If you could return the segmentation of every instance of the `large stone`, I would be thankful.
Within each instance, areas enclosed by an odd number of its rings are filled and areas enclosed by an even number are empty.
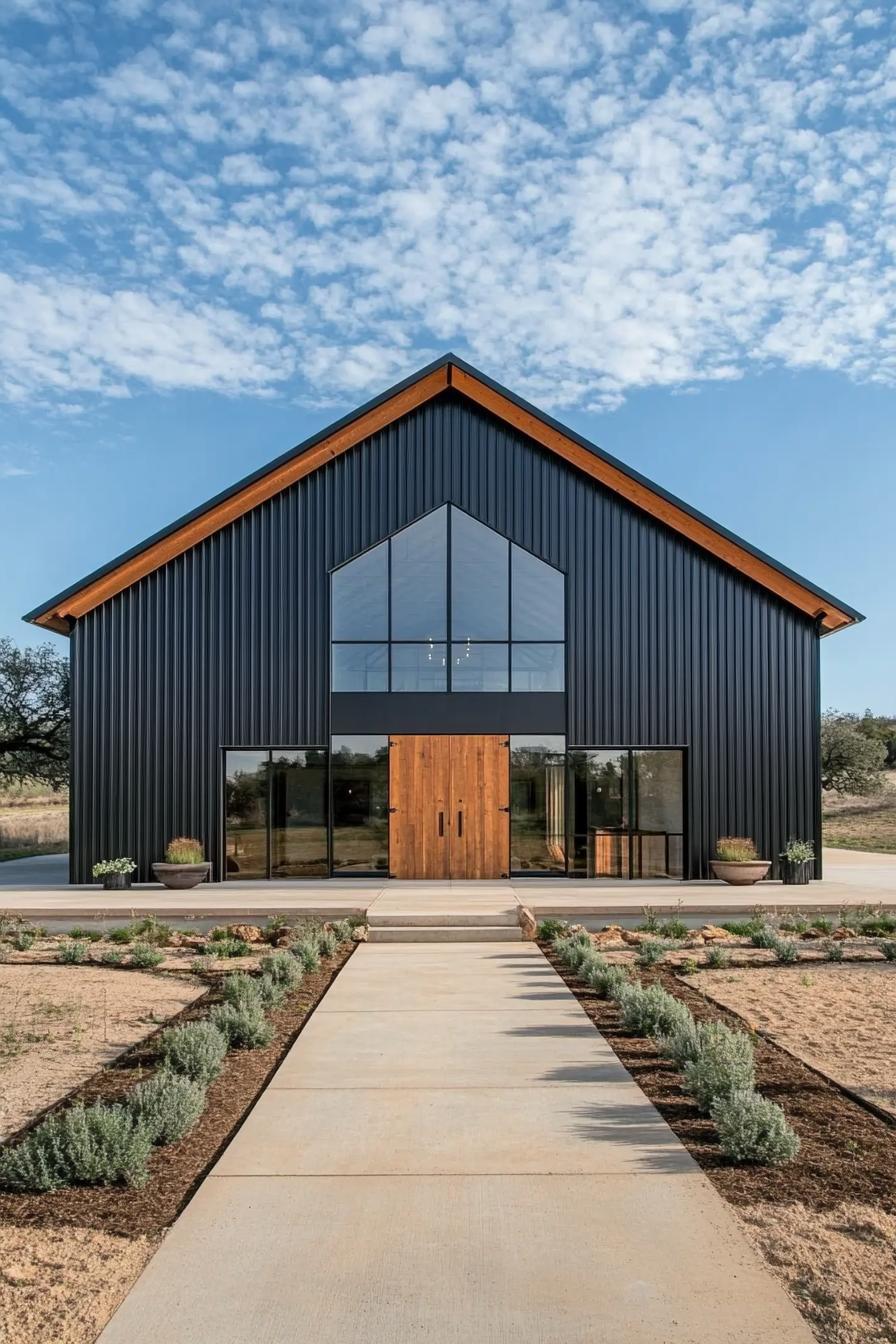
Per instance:
[[[352,941],[356,943],[367,942],[368,940],[368,929],[366,925],[357,925],[352,932]]]
[[[535,941],[537,932],[537,927],[535,919],[531,911],[528,907],[520,905],[519,910],[519,923],[522,935],[523,941]]]
[[[622,947],[626,944],[623,936],[624,930],[619,925],[611,925],[592,935],[592,941],[598,948]]]
[[[721,927],[710,924],[706,924],[700,929],[704,942],[727,941],[733,937],[728,931]]]
[[[228,937],[241,940],[247,943],[257,943],[264,942],[265,938],[262,930],[258,926],[249,924],[233,924],[226,927]]]

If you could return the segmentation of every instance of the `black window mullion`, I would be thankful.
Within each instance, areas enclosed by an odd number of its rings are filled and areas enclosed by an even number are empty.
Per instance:
[[[273,753],[270,749],[268,755],[267,785],[266,820],[266,874],[267,880],[271,880],[272,826],[272,804],[273,800],[272,789],[272,775]]]
[[[453,691],[453,646],[454,642],[452,588],[452,567],[453,563],[452,530],[453,507],[449,504],[447,513],[446,536],[446,546],[447,550],[446,561],[446,648],[447,670],[446,687],[448,694]]]

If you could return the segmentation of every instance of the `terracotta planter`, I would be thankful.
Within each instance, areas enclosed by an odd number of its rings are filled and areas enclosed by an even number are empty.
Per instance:
[[[209,862],[190,864],[174,864],[162,862],[157,862],[152,865],[155,876],[162,884],[171,889],[191,889],[200,883],[208,876],[211,866]]]
[[[771,861],[759,859],[747,861],[734,861],[712,860],[710,865],[715,877],[731,885],[752,885],[766,877],[771,866]]]

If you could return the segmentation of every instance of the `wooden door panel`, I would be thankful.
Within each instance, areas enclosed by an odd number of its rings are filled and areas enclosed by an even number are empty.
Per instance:
[[[450,871],[453,878],[470,880],[498,878],[509,873],[509,755],[506,735],[458,735],[451,738],[450,761],[451,834]]]
[[[428,880],[449,877],[449,828],[448,821],[450,773],[450,739],[437,735],[390,736],[389,770],[390,786],[389,838],[390,842],[390,874],[396,878]]]

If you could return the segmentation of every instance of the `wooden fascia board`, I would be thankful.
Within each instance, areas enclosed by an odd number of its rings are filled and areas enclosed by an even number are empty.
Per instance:
[[[823,601],[820,597],[754,554],[630,476],[612,463],[594,454],[555,428],[463,370],[456,367],[452,370],[452,386],[457,390],[543,446],[554,452],[631,503],[654,517],[821,623],[823,630],[830,632],[854,622],[850,615]]]
[[[56,607],[36,618],[36,623],[53,629],[70,628],[64,621],[66,617],[77,619],[249,511],[441,392],[449,385],[449,367],[444,365],[336,431],[311,448],[277,467],[191,521],[70,596]]]

